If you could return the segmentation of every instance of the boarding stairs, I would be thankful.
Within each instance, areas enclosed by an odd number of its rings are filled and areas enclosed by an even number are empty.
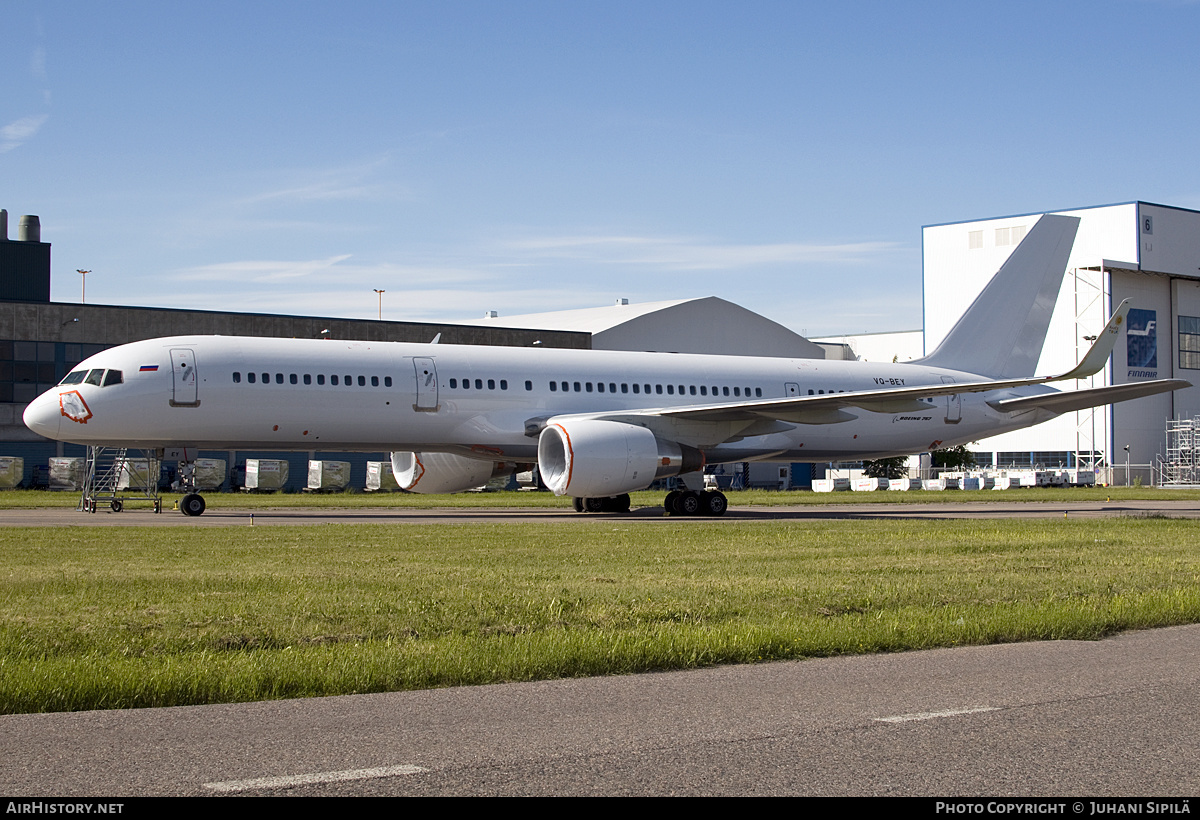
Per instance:
[[[96,447],[88,446],[83,489],[77,509],[83,512],[95,513],[100,506],[107,506],[112,512],[121,512],[127,500],[143,500],[151,502],[156,513],[161,512],[162,504],[158,489],[158,479],[161,463],[157,451],[132,450],[122,447]]]

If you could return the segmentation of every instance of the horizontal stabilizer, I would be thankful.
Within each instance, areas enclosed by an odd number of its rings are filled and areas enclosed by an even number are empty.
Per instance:
[[[988,402],[994,409],[1005,412],[1019,412],[1039,409],[1060,414],[1158,394],[1193,386],[1188,381],[1175,379],[1167,379],[1109,386],[1065,392],[1059,392],[1027,397]]]

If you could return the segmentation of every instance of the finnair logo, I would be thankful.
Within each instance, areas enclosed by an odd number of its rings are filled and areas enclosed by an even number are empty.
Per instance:
[[[1130,309],[1128,316],[1128,322],[1126,326],[1127,346],[1127,367],[1142,370],[1155,370],[1157,366],[1157,352],[1156,311],[1143,309]]]

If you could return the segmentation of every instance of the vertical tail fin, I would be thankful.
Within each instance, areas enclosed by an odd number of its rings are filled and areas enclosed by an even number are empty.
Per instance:
[[[1080,218],[1046,214],[1042,216],[934,351],[919,361],[924,364],[998,378],[1020,378],[1034,375],[1079,224]]]

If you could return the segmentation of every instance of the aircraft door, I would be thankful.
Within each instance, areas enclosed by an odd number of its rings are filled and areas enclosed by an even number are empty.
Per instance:
[[[800,395],[800,389],[798,383],[785,383],[785,397],[794,397]]]
[[[413,361],[414,365],[416,382],[416,400],[413,406],[414,410],[426,412],[435,412],[438,408],[438,385],[435,365],[433,358],[423,357],[414,357]]]
[[[954,394],[947,396],[947,404],[946,415],[944,421],[949,424],[958,424],[961,420],[961,394]],[[943,376],[941,380],[945,384],[953,384],[955,379]]]
[[[188,407],[194,407],[199,406],[200,402],[198,398],[198,383],[194,353],[191,349],[173,348],[170,352],[172,367],[172,398],[169,402],[171,406]]]

